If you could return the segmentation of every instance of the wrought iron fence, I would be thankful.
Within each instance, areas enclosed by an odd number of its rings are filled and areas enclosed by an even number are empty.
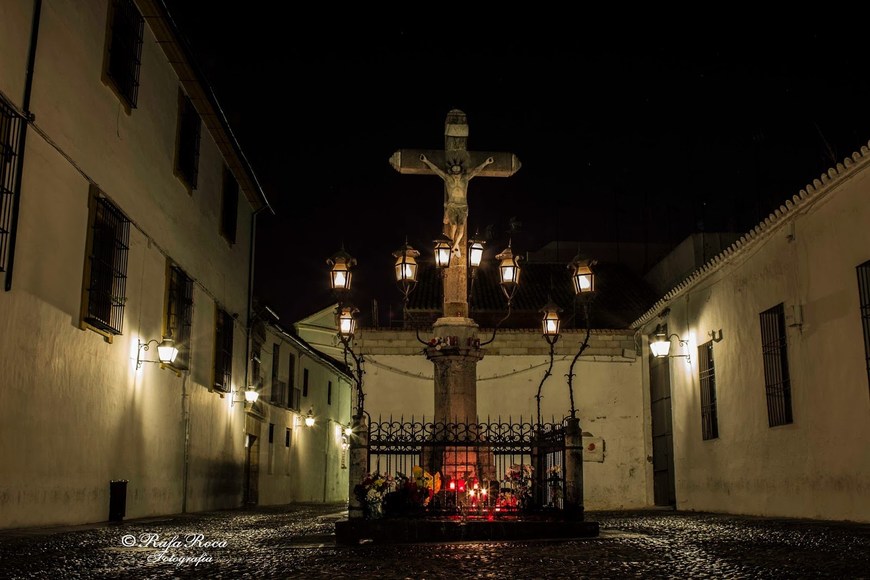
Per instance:
[[[364,505],[382,502],[387,515],[435,515],[456,514],[489,518],[562,509],[564,493],[565,430],[562,424],[501,421],[470,423],[379,420],[369,424],[368,443],[368,470],[370,475],[355,491]]]

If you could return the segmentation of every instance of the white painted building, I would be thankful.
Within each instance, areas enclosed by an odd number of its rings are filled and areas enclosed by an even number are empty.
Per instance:
[[[264,470],[259,495],[266,502],[335,500],[346,497],[335,442],[335,426],[347,423],[348,394],[340,372],[285,336],[277,341],[299,352],[298,374],[309,368],[314,390],[303,406],[318,415],[318,426],[304,433],[296,427],[298,414],[266,403],[269,413],[246,412],[244,389],[251,383],[247,335],[255,215],[269,206],[210,90],[190,60],[159,0],[98,0],[85,2],[21,0],[0,3],[0,274],[5,284],[0,300],[0,528],[105,521],[110,515],[110,488],[126,503],[126,518],[239,506],[250,497],[250,444],[266,438],[269,423],[280,429],[276,445],[284,445],[285,428],[294,429],[294,461],[319,469],[317,477],[288,486]],[[170,335],[181,351],[171,367],[157,364],[157,344]],[[282,456],[263,444],[258,462],[276,466]],[[324,390],[331,376],[337,377],[331,410]]]
[[[646,358],[652,391],[657,393],[652,425],[660,462],[670,453],[673,465],[673,492],[678,509],[870,522],[870,387],[867,380],[870,357],[870,149],[864,148],[829,171],[784,204],[759,225],[670,291],[633,325],[652,341],[659,325],[671,339],[671,355],[690,355],[664,359]]]
[[[271,323],[256,323],[252,335],[253,376],[260,386],[261,397],[253,410],[262,420],[251,426],[251,431],[258,429],[253,445],[255,471],[253,475],[249,500],[261,505],[287,504],[293,502],[339,502],[347,500],[348,489],[347,446],[349,442],[346,431],[350,426],[351,394],[351,379],[340,364]]]

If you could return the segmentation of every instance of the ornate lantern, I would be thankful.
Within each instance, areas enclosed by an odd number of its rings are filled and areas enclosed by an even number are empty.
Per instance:
[[[509,242],[508,247],[501,253],[495,257],[499,262],[500,283],[505,294],[510,303],[517,289],[521,270],[518,263],[521,257],[514,256]]]
[[[557,306],[554,302],[550,301],[541,310],[544,314],[542,321],[542,332],[545,337],[554,337],[559,335],[560,327],[560,320],[559,313],[562,309]]]
[[[358,311],[359,310],[352,306],[346,306],[341,309],[338,318],[338,327],[340,336],[345,339],[352,339],[355,333],[357,322],[355,316]]]
[[[575,294],[578,295],[594,292],[595,288],[595,276],[591,268],[597,262],[583,258],[581,258],[579,254],[573,260],[568,268],[573,268],[572,278]]]
[[[439,269],[448,268],[450,261],[452,248],[451,247],[451,242],[447,238],[441,237],[434,241],[435,245],[434,247],[435,261],[436,265]]]
[[[330,272],[330,286],[333,290],[341,292],[350,290],[352,275],[351,268],[356,265],[356,259],[342,249],[333,256],[327,260],[327,264],[331,267]]]
[[[419,256],[419,252],[412,247],[406,242],[403,246],[392,254],[396,258],[395,267],[395,273],[396,281],[402,288],[406,292],[416,284],[417,278],[418,265],[415,258]]]

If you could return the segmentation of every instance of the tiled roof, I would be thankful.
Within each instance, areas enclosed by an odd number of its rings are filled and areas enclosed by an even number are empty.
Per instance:
[[[569,269],[565,263],[524,263],[519,286],[513,300],[511,317],[502,325],[508,328],[538,328],[542,317],[540,310],[550,299],[563,309],[561,316],[564,328],[585,327],[580,299],[575,299]],[[603,263],[595,267],[596,287],[590,307],[591,327],[596,328],[626,328],[658,298],[645,282],[623,265],[616,263]],[[506,313],[507,302],[499,284],[497,268],[493,265],[480,268],[474,281],[470,316],[482,327],[493,327]],[[430,323],[441,315],[443,289],[439,272],[433,268],[421,269],[418,285],[410,296],[409,309],[416,319]]]

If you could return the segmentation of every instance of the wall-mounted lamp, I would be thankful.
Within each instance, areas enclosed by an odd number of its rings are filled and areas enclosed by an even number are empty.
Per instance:
[[[722,329],[717,330],[719,331],[713,330],[708,333],[708,334],[713,342],[719,342],[723,339],[722,330]]]
[[[310,408],[305,418],[305,425],[310,428],[314,426],[316,422],[312,409]]]
[[[344,428],[343,432],[345,436],[349,437],[352,435],[353,431],[352,427],[348,427],[350,426]]]
[[[145,342],[138,340],[137,358],[136,365],[137,369],[141,368],[142,364],[146,362],[152,363],[171,364],[175,359],[179,350],[175,347],[174,342],[171,338],[164,338],[162,342],[159,342],[155,339]],[[158,356],[158,361],[147,360],[142,357],[142,353],[149,350],[151,343],[157,344]]]
[[[250,385],[244,392],[244,399],[236,399],[234,396],[231,405],[233,405],[238,402],[239,403],[243,403],[243,402],[247,405],[252,405],[259,399],[259,394],[254,385]]]
[[[690,356],[688,353],[684,354],[670,355],[671,338],[676,337],[681,347],[686,347],[688,344],[688,340],[683,340],[676,334],[667,335],[659,324],[656,330],[656,334],[654,339],[650,341],[650,349],[655,357],[660,358],[664,358],[685,357],[690,363]]]

